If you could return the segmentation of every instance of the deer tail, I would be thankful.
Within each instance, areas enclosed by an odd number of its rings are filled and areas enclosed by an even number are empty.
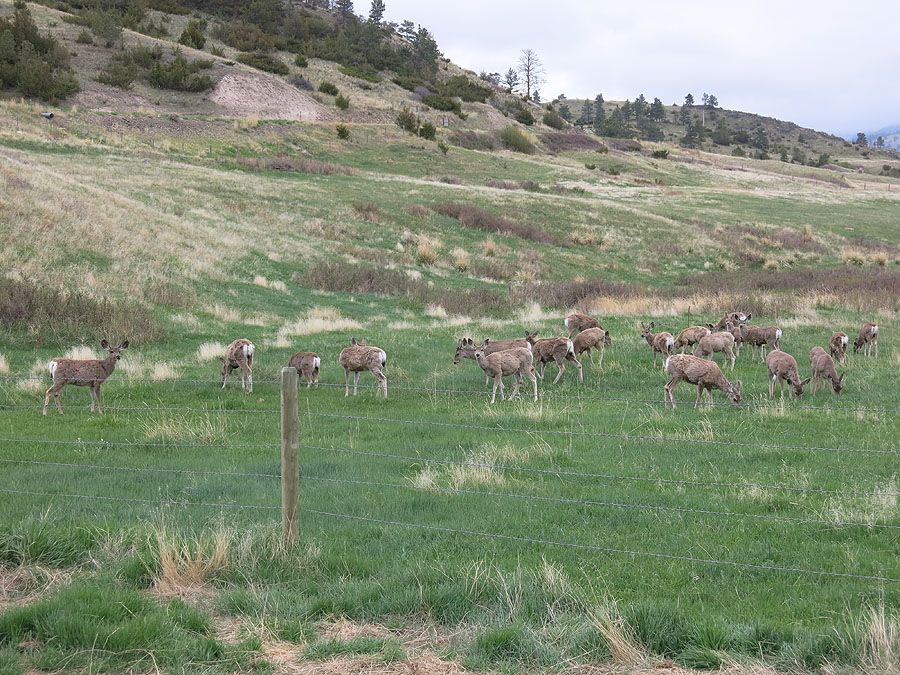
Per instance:
[[[58,365],[57,361],[53,360],[48,362],[48,370],[52,381],[55,379],[55,373],[57,369]]]

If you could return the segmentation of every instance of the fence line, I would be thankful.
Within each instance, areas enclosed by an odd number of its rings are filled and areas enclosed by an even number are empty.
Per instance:
[[[197,502],[189,502],[176,500],[152,499],[77,494],[71,493],[56,493],[0,488],[0,493],[70,499],[92,499],[108,501],[164,505],[183,505],[219,508],[229,508],[263,510],[281,510],[281,506],[253,505],[231,503]]]
[[[754,483],[736,483],[658,478],[647,476],[628,476],[587,472],[578,472],[561,469],[543,469],[513,465],[491,464],[458,460],[444,460],[427,457],[375,452],[368,452],[341,447],[301,444],[301,448],[391,459],[420,463],[454,466],[469,466],[477,468],[489,468],[494,470],[542,474],[557,477],[563,476],[627,482],[643,482],[669,484],[697,487],[710,487],[734,489],[754,488],[799,493],[809,493],[833,495],[846,497],[851,496],[867,497],[880,496],[891,496],[900,497],[900,491],[855,491],[832,490],[821,488]]]
[[[731,566],[738,568],[827,577],[835,577],[894,583],[900,583],[900,578],[842,572],[833,572],[803,568],[758,564],[682,555],[643,551],[551,540],[544,540],[514,535],[485,532],[390,520],[310,509],[301,509],[301,512],[328,517],[374,523],[381,525],[401,527],[494,539],[549,546],[555,546],[606,553],[611,553],[703,564]]]
[[[733,518],[742,518],[799,524],[821,525],[831,527],[863,527],[867,529],[889,529],[900,530],[900,525],[839,521],[833,521],[767,514],[756,514],[727,511],[716,511],[686,507],[677,507],[639,503],[615,502],[531,495],[516,493],[474,490],[463,488],[448,488],[445,492],[480,496],[501,497],[523,500],[620,509],[649,510],[664,512],[672,512]],[[411,484],[392,483],[314,476],[302,476],[302,480],[307,480],[377,487],[421,491]]]
[[[281,478],[280,474],[271,474],[251,472],[233,472],[209,470],[178,469],[172,468],[150,468],[113,465],[104,465],[31,460],[9,459],[0,459],[0,463],[9,464],[49,466],[71,468],[136,472],[199,475],[264,478],[277,479]]]
[[[165,449],[217,448],[236,449],[264,449],[276,446],[278,442],[273,440],[271,444],[230,444],[226,445],[221,443],[170,443],[123,441],[108,441],[104,440],[86,441],[81,439],[71,440],[60,440],[25,438],[0,438],[0,443],[16,443],[38,445],[55,445],[95,447],[153,447]]]

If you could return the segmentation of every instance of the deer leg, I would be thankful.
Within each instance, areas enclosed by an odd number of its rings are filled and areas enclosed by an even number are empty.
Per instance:
[[[357,371],[358,372],[354,372],[354,382],[353,395],[356,396],[358,395],[358,386],[360,375],[361,374]]]
[[[227,378],[230,372],[229,366],[225,366],[223,370],[222,387],[222,389],[225,389],[227,382]]]
[[[568,354],[567,359],[573,361],[578,372],[577,375],[579,384],[584,382],[583,371],[582,363],[574,356]]]
[[[674,389],[677,385],[679,381],[677,377],[672,377],[669,381],[664,387],[664,404],[667,405],[670,401],[674,410],[676,406],[674,395]]]
[[[253,393],[253,378],[252,369],[248,363],[247,370],[248,393]]]
[[[770,398],[774,398],[774,393],[776,376],[770,376],[769,387]]]
[[[346,367],[345,370],[345,397],[349,397],[349,371]]]
[[[554,385],[557,384],[560,379],[565,371],[565,364],[563,360],[559,359],[555,359],[556,364],[558,368],[558,373],[556,377],[553,382]]]
[[[385,374],[380,369],[376,369],[372,371],[377,380],[378,387],[378,391],[383,393],[385,398],[387,398],[387,379]]]
[[[95,412],[95,402],[96,398],[93,384],[91,384],[89,388],[90,400],[90,412],[93,413]]]
[[[54,384],[47,390],[43,410],[43,415],[46,415],[50,397],[53,397],[57,409],[60,414],[64,414],[61,406],[59,393],[64,385],[60,384]]]
[[[537,378],[532,368],[532,370],[529,373],[529,377],[532,383],[533,387],[533,398],[534,402],[538,402],[538,389]]]
[[[514,383],[513,388],[508,400],[512,400],[518,397],[518,395],[521,383],[521,377],[522,377],[520,373],[516,373],[514,377]]]
[[[491,404],[495,403],[498,386],[501,388],[501,400],[504,400],[502,379],[502,375],[497,375],[494,379],[492,394]]]

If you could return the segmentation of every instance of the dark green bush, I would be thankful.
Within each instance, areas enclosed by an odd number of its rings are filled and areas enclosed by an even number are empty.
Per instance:
[[[288,66],[278,58],[269,54],[262,52],[242,52],[237,55],[237,60],[246,65],[275,74],[281,75],[285,75],[290,72]]]
[[[227,23],[217,25],[213,30],[213,35],[229,46],[243,52],[268,52],[276,48],[276,39],[255,25],[242,21],[232,21]]]
[[[206,75],[193,75],[197,67],[187,61],[182,54],[177,54],[174,60],[168,63],[157,62],[148,73],[147,80],[150,85],[158,88],[179,91],[196,92],[205,91],[213,87],[212,79]]]
[[[197,49],[203,49],[206,42],[205,31],[207,27],[207,22],[199,19],[192,19],[187,25],[178,40],[180,44]]]
[[[542,120],[544,124],[554,129],[561,130],[565,128],[566,124],[564,119],[554,110],[550,110],[544,113]]]
[[[491,87],[480,84],[471,80],[463,75],[458,75],[450,78],[439,85],[438,90],[440,94],[446,97],[457,97],[466,102],[479,102],[484,103],[492,95],[493,91]]]
[[[438,110],[456,112],[460,112],[461,108],[459,102],[447,97],[442,96],[435,94],[429,94],[423,97],[423,103],[430,107]]]
[[[653,158],[658,159],[667,159],[669,155],[669,149],[659,149],[658,150],[654,150],[651,154]]]
[[[348,127],[343,124],[339,124],[336,128],[337,135],[339,139],[345,140],[350,137],[350,131]]]
[[[126,90],[131,89],[135,80],[138,75],[138,68],[132,63],[124,62],[121,60],[113,59],[102,69],[98,75],[97,80],[104,84]]]
[[[85,29],[80,32],[76,39],[76,43],[80,44],[84,44],[93,45],[93,40],[92,35],[90,31]]]
[[[294,62],[297,67],[304,68],[308,67],[308,61],[306,57],[301,53],[296,54]]]
[[[361,67],[349,65],[347,66],[339,67],[340,72],[348,76],[374,83],[379,83],[382,79],[374,68],[368,67]]]
[[[403,109],[398,115],[395,121],[400,128],[414,135],[418,133],[420,124],[418,116],[408,109]]]
[[[339,90],[337,86],[332,83],[328,81],[324,81],[319,84],[318,91],[325,94],[337,96],[339,94]]]
[[[514,126],[510,125],[500,132],[500,139],[502,143],[507,149],[526,154],[534,154],[536,147],[521,130]]]
[[[419,136],[427,140],[434,140],[436,135],[436,129],[435,125],[430,122],[426,122],[422,123],[420,127],[418,132]]]
[[[515,118],[518,122],[527,126],[531,126],[535,123],[535,119],[531,111],[526,108],[522,108],[516,113]]]
[[[342,95],[338,95],[335,99],[335,106],[341,110],[345,110],[349,109],[350,105],[350,99]]]

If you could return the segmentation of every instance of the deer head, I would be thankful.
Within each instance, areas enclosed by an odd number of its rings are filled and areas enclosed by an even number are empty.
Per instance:
[[[844,385],[842,385],[845,374],[846,373],[842,373],[836,381],[832,381],[832,387],[835,394],[840,394]]]
[[[458,341],[455,355],[453,361],[453,365],[458,365],[462,358],[471,358],[475,349],[474,341],[470,337],[465,337]]]
[[[792,385],[794,389],[794,392],[797,398],[802,398],[803,393],[803,389],[811,380],[811,378],[807,378],[803,380]]]
[[[655,322],[652,322],[648,325],[641,322],[642,332],[642,337],[649,340],[652,336],[652,331],[655,326]]]
[[[110,356],[115,358],[115,360],[119,360],[121,357],[121,351],[129,346],[129,341],[127,340],[124,341],[119,345],[113,348],[110,344],[106,339],[103,339],[100,344],[103,349],[107,350]]]
[[[734,405],[738,405],[741,401],[742,397],[742,385],[741,380],[733,384],[728,382],[729,385],[727,391],[731,398],[731,400]]]

